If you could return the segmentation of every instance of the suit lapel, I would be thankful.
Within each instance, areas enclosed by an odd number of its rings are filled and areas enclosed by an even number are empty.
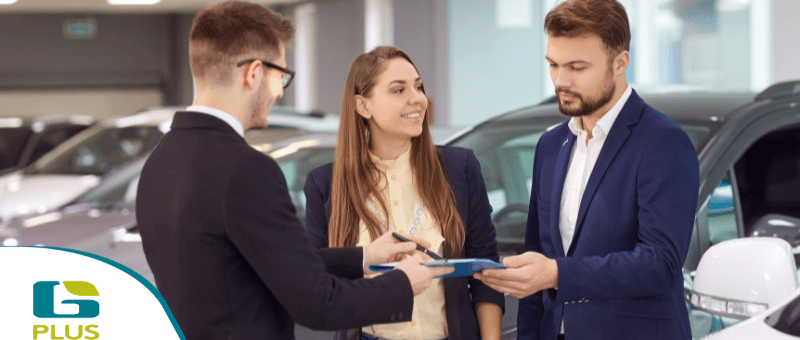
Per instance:
[[[550,224],[552,228],[551,233],[552,241],[557,254],[562,257],[564,256],[563,243],[560,233],[559,220],[561,205],[561,201],[563,188],[573,147],[577,137],[568,130],[567,137],[560,147],[558,157],[555,165],[553,177],[553,184],[550,203]]]
[[[602,148],[588,181],[580,205],[573,239],[568,250],[570,257],[574,251],[574,247],[578,239],[587,213],[588,207],[596,193],[600,183],[615,157],[631,134],[631,129],[629,126],[635,124],[640,116],[643,106],[643,102],[634,91],[631,95],[615,121]]]

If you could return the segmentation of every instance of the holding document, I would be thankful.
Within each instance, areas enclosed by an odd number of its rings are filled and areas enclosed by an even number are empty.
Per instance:
[[[220,3],[200,11],[194,20],[189,40],[189,53],[196,91],[192,107],[175,114],[171,127],[144,165],[138,187],[136,215],[146,257],[159,289],[186,338],[211,340],[294,339],[295,322],[314,329],[337,329],[362,326],[380,322],[400,322],[410,320],[414,295],[425,291],[434,276],[449,272],[420,266],[422,255],[415,255],[399,264],[397,269],[375,280],[361,279],[364,265],[396,261],[401,253],[414,253],[414,243],[400,243],[392,237],[384,238],[365,248],[314,249],[305,236],[292,204],[282,172],[275,161],[248,145],[243,136],[245,130],[267,128],[270,109],[291,82],[294,72],[286,68],[285,47],[295,31],[290,22],[260,5],[234,1]],[[384,305],[373,304],[379,299]]]
[[[431,250],[447,258],[480,258],[498,261],[494,227],[490,219],[491,208],[478,162],[471,150],[458,148],[434,146],[429,128],[432,117],[421,77],[409,56],[395,47],[378,47],[372,51],[358,56],[351,66],[345,88],[335,162],[311,171],[305,183],[306,209],[306,234],[317,248],[367,246],[392,231],[424,239],[431,244]],[[349,331],[349,336],[361,334],[363,339],[499,339],[504,296],[472,277],[436,279],[425,292],[415,298],[411,322],[388,325],[380,324]]]

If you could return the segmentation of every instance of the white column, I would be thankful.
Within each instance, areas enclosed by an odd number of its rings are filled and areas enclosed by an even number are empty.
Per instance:
[[[772,84],[773,74],[772,49],[773,49],[772,26],[772,0],[752,0],[750,4],[750,18],[749,22],[750,42],[750,90],[758,92],[763,90]]]
[[[394,29],[392,6],[392,0],[364,0],[365,12],[365,53],[378,46],[385,45],[393,45]]]
[[[293,82],[295,97],[295,108],[299,111],[309,111],[317,107],[317,96],[315,82],[316,77],[315,42],[316,5],[312,3],[296,6],[294,13],[295,35],[295,69],[296,75]]]
[[[800,1],[794,0],[772,0],[772,18],[773,16],[772,33],[773,37],[772,46],[774,65],[774,76],[773,83],[791,80],[796,80],[800,79],[800,62],[798,62],[800,54],[800,40],[796,38],[800,33],[800,29],[797,25],[798,21],[798,13],[800,13]]]
[[[543,70],[543,75],[542,79],[543,99],[545,99],[555,94],[555,89],[550,75],[549,62],[543,57],[546,55],[547,47],[547,41],[548,39],[547,34],[545,31],[542,46],[542,60],[546,61],[542,64]],[[542,23],[544,23],[544,20],[547,15],[555,6],[564,1],[556,0],[542,0],[543,7],[542,16]],[[544,25],[542,25],[542,30],[544,33]]]

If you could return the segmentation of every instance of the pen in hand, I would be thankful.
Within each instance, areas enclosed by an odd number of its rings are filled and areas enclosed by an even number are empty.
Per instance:
[[[423,247],[418,244],[417,243],[416,249],[426,254],[432,258],[436,260],[441,260],[444,258],[443,257],[432,251]],[[399,240],[403,242],[412,242],[410,240],[395,232],[392,232],[392,235]]]

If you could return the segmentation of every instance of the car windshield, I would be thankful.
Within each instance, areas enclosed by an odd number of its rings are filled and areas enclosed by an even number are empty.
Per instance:
[[[564,121],[562,117],[541,116],[519,119],[521,118],[494,121],[481,126],[454,141],[453,145],[472,149],[480,163],[490,203],[493,209],[492,218],[496,228],[497,238],[501,254],[521,253],[520,247],[524,240],[532,180],[532,173],[535,149],[540,138],[548,129]],[[683,120],[676,120],[686,132],[697,150],[701,150],[717,127],[703,121]],[[516,247],[513,249],[506,249],[502,247]]]
[[[7,168],[16,166],[20,156],[32,132],[30,128],[26,127],[9,127],[7,128],[0,128],[0,170]]]
[[[783,333],[795,336],[800,336],[800,297],[797,297],[786,305],[769,316],[764,320],[768,325]]]
[[[296,151],[275,157],[276,162],[278,163],[285,177],[290,196],[297,210],[297,216],[305,226],[305,212],[306,202],[303,188],[307,174],[312,170],[318,167],[332,162],[334,157],[334,146],[328,147],[317,147],[301,148]]]
[[[147,156],[144,156],[110,173],[104,177],[99,185],[74,200],[71,204],[89,204],[93,206],[104,206],[125,207],[134,208],[139,178]]]
[[[128,162],[150,152],[156,145],[163,135],[157,126],[143,126],[113,127],[101,127],[89,129],[72,140],[57,148],[26,169],[26,174],[103,175]]]

